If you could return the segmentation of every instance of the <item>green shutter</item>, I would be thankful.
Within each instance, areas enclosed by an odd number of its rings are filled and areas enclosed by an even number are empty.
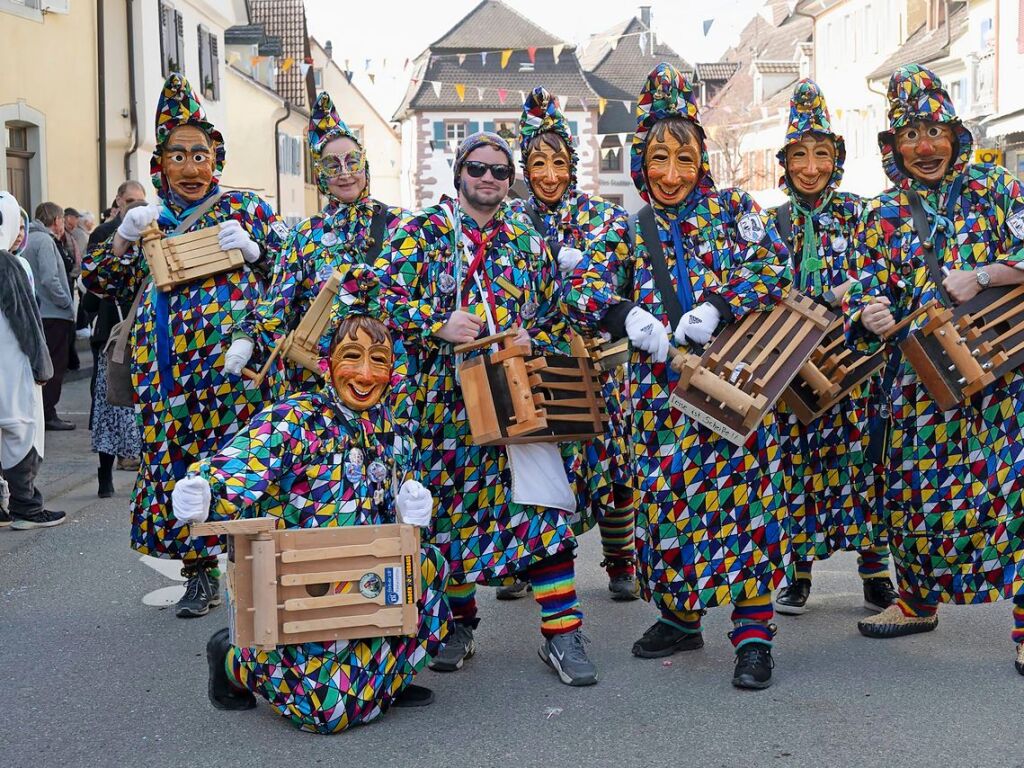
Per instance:
[[[569,128],[574,137],[578,135],[578,126],[576,121],[569,121]]]
[[[468,126],[468,131],[467,135],[470,135],[479,132],[480,128],[479,127],[479,122],[475,121],[469,121]]]
[[[483,124],[483,130],[486,132],[494,132],[495,128],[495,123],[492,121],[485,121]]]
[[[433,125],[434,129],[434,140],[437,142],[442,142],[443,144],[445,138],[444,125],[443,121],[434,121]]]

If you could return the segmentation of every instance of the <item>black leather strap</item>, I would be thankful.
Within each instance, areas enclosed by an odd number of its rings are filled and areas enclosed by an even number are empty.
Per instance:
[[[681,304],[667,266],[663,247],[660,239],[653,209],[650,205],[645,205],[637,214],[641,234],[648,253],[656,288],[659,294],[663,308],[668,316],[670,329],[675,329],[678,325],[683,313]],[[677,258],[681,258],[682,254],[677,254]]]
[[[378,202],[374,204],[374,211],[371,222],[370,231],[370,242],[366,251],[367,265],[371,267],[382,250],[387,216],[388,214],[386,206]]]
[[[943,284],[944,275],[935,252],[934,243],[931,239],[931,230],[929,225],[927,213],[920,195],[913,190],[907,193],[911,214],[913,227],[922,246],[922,253],[931,279],[940,293],[943,304],[948,308],[955,305]]]
[[[776,227],[788,248],[791,244],[792,220],[791,207],[791,203],[787,202],[775,208],[776,216]]]

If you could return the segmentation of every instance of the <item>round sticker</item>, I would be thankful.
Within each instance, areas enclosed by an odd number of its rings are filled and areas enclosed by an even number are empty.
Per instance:
[[[442,293],[449,294],[455,290],[456,284],[455,278],[450,274],[445,272],[441,274],[438,280],[439,288]]]
[[[344,469],[346,480],[351,483],[357,483],[361,481],[363,473],[363,468],[362,464],[346,463]]]
[[[839,253],[843,253],[847,250],[848,244],[847,238],[843,236],[836,236],[832,241],[832,246],[833,250]]]
[[[363,575],[359,581],[359,589],[362,596],[368,599],[373,599],[380,595],[383,590],[383,582],[379,575],[373,572],[370,572]]]
[[[388,474],[386,465],[381,460],[374,460],[369,466],[369,475],[372,481],[376,483],[381,483],[386,479]]]
[[[832,215],[828,213],[825,213],[820,216],[818,220],[820,225],[826,228],[828,228],[832,226],[834,222]]]
[[[534,319],[540,306],[533,300],[525,302],[521,309],[521,317],[526,320]]]
[[[353,464],[362,465],[364,460],[364,455],[361,449],[354,447],[349,450],[346,459],[347,463]]]
[[[337,243],[339,239],[336,233],[332,231],[326,231],[322,237],[321,241],[324,245],[329,247],[333,246]]]

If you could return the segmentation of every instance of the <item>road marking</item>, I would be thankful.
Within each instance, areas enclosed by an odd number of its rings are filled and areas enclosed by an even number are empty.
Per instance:
[[[164,607],[175,604],[180,600],[185,590],[185,579],[181,574],[182,562],[178,560],[155,558],[148,555],[139,556],[139,561],[169,579],[179,583],[159,588],[142,596],[142,604],[158,607]],[[226,568],[226,555],[220,555],[218,559],[218,564],[223,574]]]

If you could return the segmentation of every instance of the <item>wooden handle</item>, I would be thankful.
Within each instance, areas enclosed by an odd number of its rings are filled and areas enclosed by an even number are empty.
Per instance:
[[[203,536],[212,535],[230,535],[256,534],[267,531],[275,530],[277,526],[277,518],[269,517],[260,517],[234,520],[216,521],[210,521],[202,523],[194,523],[189,526],[190,534]]]
[[[514,337],[519,333],[520,329],[516,326],[500,333],[455,346],[454,351],[458,354],[462,354],[493,345]]]
[[[931,308],[937,308],[941,306],[940,301],[934,300],[918,308],[913,312],[880,336],[882,340],[887,341],[892,337],[910,325],[922,315],[926,313]]]

